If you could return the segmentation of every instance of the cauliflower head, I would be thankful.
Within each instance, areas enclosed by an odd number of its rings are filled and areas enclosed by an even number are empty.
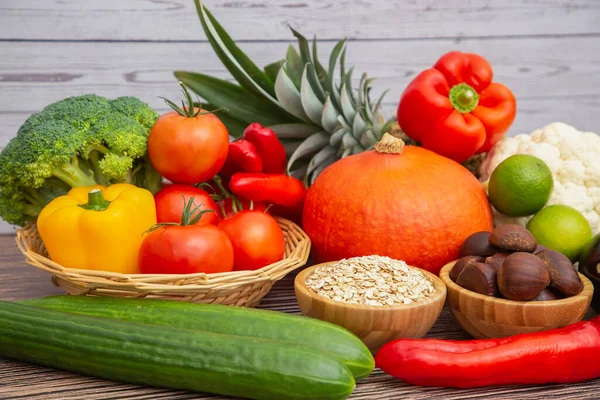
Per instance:
[[[505,137],[494,146],[487,154],[480,166],[480,180],[484,182],[488,181],[493,171],[503,160],[515,154],[527,154],[535,156],[543,160],[548,166],[552,172],[554,180],[554,188],[547,205],[560,204],[571,206],[580,211],[590,223],[594,234],[600,233],[600,136],[592,132],[583,132],[565,123],[555,122],[534,131],[529,134],[521,134],[511,137]],[[508,217],[494,210],[494,217],[497,224],[508,223],[514,223],[524,227],[532,216],[517,218]]]

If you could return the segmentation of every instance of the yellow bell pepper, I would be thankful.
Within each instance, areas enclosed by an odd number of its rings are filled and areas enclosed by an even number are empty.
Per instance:
[[[138,262],[138,254],[143,239],[142,234],[157,222],[154,198],[150,191],[124,182],[106,187],[100,185],[76,187],[70,190],[66,195],[55,198],[42,210],[37,220],[38,231],[51,259],[55,262],[67,268],[94,270],[131,274],[139,273]]]

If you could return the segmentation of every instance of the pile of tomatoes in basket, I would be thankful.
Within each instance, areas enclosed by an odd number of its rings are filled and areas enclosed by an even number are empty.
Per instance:
[[[147,233],[140,249],[140,272],[146,274],[165,274],[214,273],[245,270],[255,270],[282,260],[285,252],[285,236],[273,214],[296,221],[300,218],[306,190],[302,182],[286,174],[286,151],[272,130],[255,123],[248,126],[240,138],[230,142],[227,128],[213,112],[201,112],[192,117],[174,111],[162,115],[155,124],[148,138],[148,154],[155,169],[169,181],[155,196],[158,224]]]

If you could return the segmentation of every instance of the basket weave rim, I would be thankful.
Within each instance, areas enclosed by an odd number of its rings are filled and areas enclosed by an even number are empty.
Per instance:
[[[107,271],[67,268],[38,253],[35,249],[30,246],[27,237],[31,235],[38,235],[36,223],[30,223],[16,230],[16,243],[27,263],[37,268],[71,281],[85,283],[91,280],[98,284],[98,280],[109,282],[111,286],[134,286],[139,289],[166,290],[177,288],[189,290],[194,289],[218,289],[248,283],[254,283],[262,281],[277,281],[293,270],[305,264],[308,260],[311,244],[309,237],[298,225],[282,217],[274,216],[286,235],[286,257],[279,261],[256,270],[248,270],[225,272],[209,274],[205,273],[177,274],[125,274]],[[195,283],[185,283],[191,280]]]

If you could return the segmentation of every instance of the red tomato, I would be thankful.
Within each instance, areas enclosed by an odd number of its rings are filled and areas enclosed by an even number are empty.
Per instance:
[[[235,214],[232,204],[233,202],[231,198],[226,199],[217,201],[216,205],[219,210],[219,215],[224,218],[232,216]],[[267,208],[263,203],[257,202],[253,202],[253,210],[262,211],[264,212]],[[238,209],[238,211],[246,210],[250,210],[250,201],[243,199],[239,199],[242,205],[242,210]],[[225,212],[225,216],[223,216],[223,209]]]
[[[152,128],[148,140],[148,154],[152,164],[159,173],[171,182],[193,184],[206,181],[216,175],[226,161],[229,143],[229,135],[226,127],[216,115],[210,113],[191,117],[184,116],[175,111],[171,111],[160,116]]]
[[[164,226],[153,231],[146,235],[141,245],[139,253],[139,260],[140,272],[144,274],[177,274],[230,272],[233,268],[234,256],[232,244],[226,234],[214,225],[205,224],[203,225],[169,226]]]
[[[275,219],[261,211],[242,211],[234,215],[221,221],[218,227],[224,231],[230,239],[233,246],[234,256],[234,270],[255,270],[281,260],[283,258],[285,249],[285,242],[284,235],[279,225]]]
[[[157,223],[170,222],[181,223],[184,206],[184,197],[186,202],[193,197],[194,205],[197,206],[199,211],[204,210],[212,210],[215,212],[208,212],[202,215],[197,224],[207,223],[212,224],[217,224],[220,219],[220,212],[210,194],[203,190],[194,186],[179,184],[171,184],[166,186],[155,194],[155,199],[157,214]],[[197,215],[196,211],[193,215]]]

